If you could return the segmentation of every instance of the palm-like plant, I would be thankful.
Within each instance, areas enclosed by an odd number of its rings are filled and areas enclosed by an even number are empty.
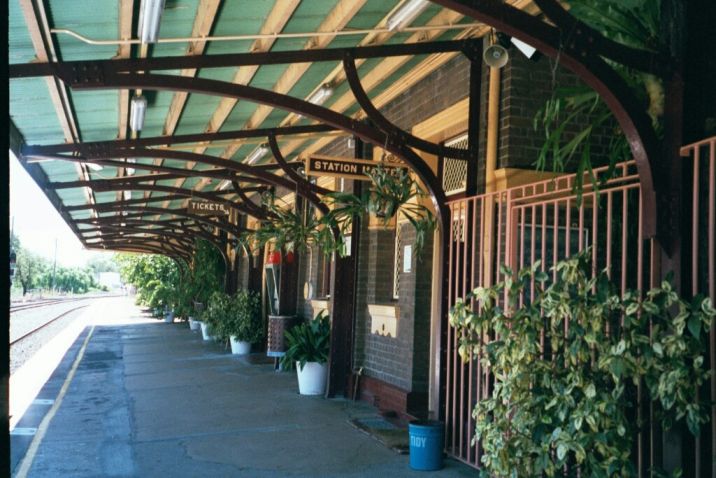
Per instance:
[[[303,323],[285,332],[287,347],[286,353],[281,359],[281,364],[283,368],[289,370],[294,368],[296,362],[299,362],[300,369],[302,370],[306,363],[311,362],[323,363],[327,362],[330,349],[330,320],[325,311],[321,311],[314,319],[306,323]]]
[[[623,132],[617,127],[610,109],[596,91],[585,85],[557,88],[552,96],[538,112],[534,119],[534,128],[544,130],[545,140],[536,162],[537,169],[544,169],[551,163],[552,170],[562,173],[576,158],[577,162],[575,189],[581,194],[585,172],[596,188],[598,184],[592,169],[590,146],[596,131],[610,126],[613,130],[608,148],[608,160],[612,168],[619,162],[629,159],[631,152]],[[571,14],[612,40],[634,48],[655,52],[664,51],[659,35],[660,12],[659,3],[652,0],[567,0]],[[664,106],[664,91],[661,80],[651,74],[633,71],[620,64],[610,62],[642,102],[657,131]],[[588,117],[586,125],[581,125],[577,131],[569,130],[581,124]]]

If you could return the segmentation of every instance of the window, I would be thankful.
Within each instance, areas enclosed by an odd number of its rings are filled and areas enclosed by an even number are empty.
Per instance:
[[[443,158],[442,181],[443,189],[447,195],[451,195],[464,192],[466,188],[467,172],[467,161],[445,157],[447,158]],[[456,137],[445,142],[445,146],[460,149],[468,149],[468,134],[464,133]]]

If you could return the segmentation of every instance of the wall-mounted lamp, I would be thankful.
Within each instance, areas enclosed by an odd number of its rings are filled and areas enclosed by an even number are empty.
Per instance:
[[[399,30],[409,25],[429,6],[430,2],[427,0],[410,0],[406,3],[393,14],[388,19],[386,23],[388,30],[392,31]]]
[[[131,101],[130,118],[130,129],[135,132],[138,132],[142,130],[144,123],[147,107],[147,101],[145,97],[140,95],[141,96],[134,96]]]
[[[138,27],[138,36],[143,43],[155,43],[158,39],[161,17],[165,4],[165,0],[141,0]]]

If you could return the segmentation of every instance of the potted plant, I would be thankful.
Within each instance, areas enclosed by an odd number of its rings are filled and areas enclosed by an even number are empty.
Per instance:
[[[296,365],[299,389],[299,393],[303,395],[319,395],[325,393],[328,369],[327,362],[330,349],[330,320],[325,311],[321,311],[314,319],[303,323],[286,332],[287,349],[285,355],[281,359],[282,368],[291,370]]]
[[[251,345],[262,339],[263,335],[263,326],[261,318],[261,304],[260,295],[246,290],[240,290],[230,300],[229,314],[222,323],[220,335],[228,335],[230,341],[232,354],[244,355],[250,353]]]
[[[224,325],[231,313],[231,301],[228,294],[216,291],[212,294],[208,302],[207,309],[203,312],[201,326],[203,339],[206,341],[222,337]]]

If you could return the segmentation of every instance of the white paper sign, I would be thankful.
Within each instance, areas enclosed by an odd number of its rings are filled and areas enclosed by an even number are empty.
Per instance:
[[[412,268],[412,245],[405,245],[403,253],[403,273],[407,273],[411,272]]]

